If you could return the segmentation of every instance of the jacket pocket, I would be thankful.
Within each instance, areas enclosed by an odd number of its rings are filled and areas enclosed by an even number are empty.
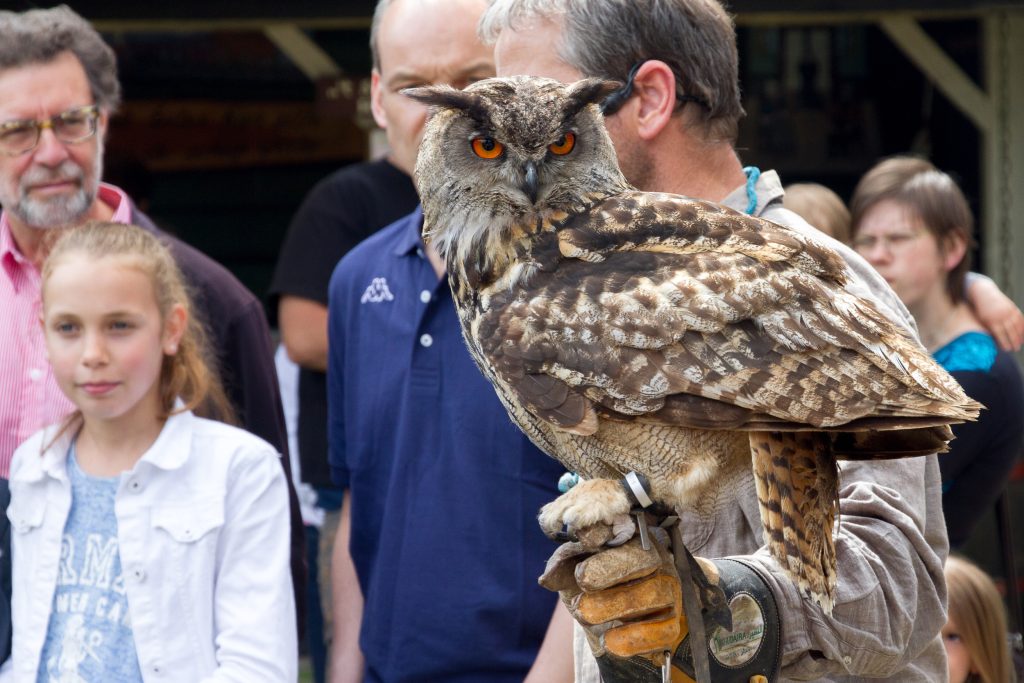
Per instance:
[[[17,533],[22,534],[29,533],[42,525],[46,510],[46,495],[34,495],[42,492],[30,491],[27,495],[15,496],[7,510],[7,517],[11,524],[12,529]]]
[[[182,544],[194,544],[224,525],[224,503],[222,499],[212,499],[205,501],[192,501],[188,503],[154,506],[152,514],[152,527],[165,531],[175,541]]]

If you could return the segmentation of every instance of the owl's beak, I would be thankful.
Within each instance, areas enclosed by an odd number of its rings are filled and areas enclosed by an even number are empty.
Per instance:
[[[521,189],[529,199],[531,203],[536,203],[538,192],[538,173],[536,165],[533,161],[527,161],[524,165],[524,176]]]

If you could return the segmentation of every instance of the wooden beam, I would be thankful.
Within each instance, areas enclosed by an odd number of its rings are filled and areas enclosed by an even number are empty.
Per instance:
[[[1024,294],[1024,209],[1024,118],[1019,113],[1024,110],[1024,83],[1018,74],[1024,72],[1024,10],[1007,10],[990,14],[984,21],[986,81],[989,85],[995,117],[994,128],[983,137],[983,209],[979,223],[984,236],[983,261],[985,271],[1012,297],[1019,302]]]
[[[864,8],[853,11],[824,10],[812,11],[765,11],[758,9],[745,11],[730,4],[731,11],[735,12],[735,21],[737,25],[755,27],[802,26],[839,26],[855,24],[879,24],[883,19],[896,15],[905,15],[907,11],[894,12],[890,10]],[[969,9],[925,9],[914,11],[913,16],[919,20],[951,20],[975,18],[981,15],[981,11]]]
[[[280,18],[252,17],[250,18],[121,18],[97,19],[90,22],[97,30],[106,33],[189,33],[219,31],[262,31],[268,24],[287,23],[306,30],[364,30],[369,28],[371,21],[369,17],[325,17],[289,19],[283,22]]]
[[[274,24],[264,27],[264,33],[310,80],[315,82],[322,79],[340,76],[342,70],[326,52],[321,48],[304,32],[293,24]]]
[[[925,31],[915,19],[906,15],[890,15],[882,18],[880,22],[881,28],[905,54],[932,82],[959,109],[984,133],[992,130],[995,124],[994,110],[989,96],[975,84]]]

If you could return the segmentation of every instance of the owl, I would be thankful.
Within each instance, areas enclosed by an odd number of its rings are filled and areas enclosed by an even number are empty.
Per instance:
[[[736,468],[753,468],[767,547],[805,593],[830,612],[837,580],[833,531],[838,505],[838,460],[918,456],[944,450],[952,435],[948,424],[976,418],[979,407],[905,330],[846,287],[849,272],[842,258],[824,243],[768,221],[684,196],[637,191],[623,177],[597,105],[617,84],[591,79],[568,85],[546,79],[515,77],[481,81],[461,91],[443,86],[406,90],[407,95],[432,106],[414,174],[424,212],[424,238],[443,256],[467,347],[515,422],[540,448],[585,479],[541,510],[540,523],[546,533],[620,522],[632,505],[620,481],[630,470],[646,476],[653,501],[678,510],[697,507]]]

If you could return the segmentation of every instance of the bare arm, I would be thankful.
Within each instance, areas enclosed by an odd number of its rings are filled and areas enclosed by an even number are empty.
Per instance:
[[[290,358],[299,365],[307,369],[326,372],[328,343],[327,326],[328,310],[324,305],[310,299],[286,295],[281,297],[278,312],[282,340]]]
[[[364,658],[359,646],[359,637],[364,601],[349,549],[351,526],[351,495],[346,491],[344,495],[331,563],[332,593],[334,625],[333,639],[330,646],[329,661],[329,683],[359,683],[363,680]]]
[[[560,600],[558,600],[543,642],[533,666],[523,683],[570,683],[574,680],[573,647],[573,619]]]
[[[1018,351],[1024,343],[1024,314],[1010,298],[1006,296],[990,278],[976,273],[969,273],[967,279],[965,292],[968,303],[983,326],[992,333],[1000,347],[1006,351]]]

